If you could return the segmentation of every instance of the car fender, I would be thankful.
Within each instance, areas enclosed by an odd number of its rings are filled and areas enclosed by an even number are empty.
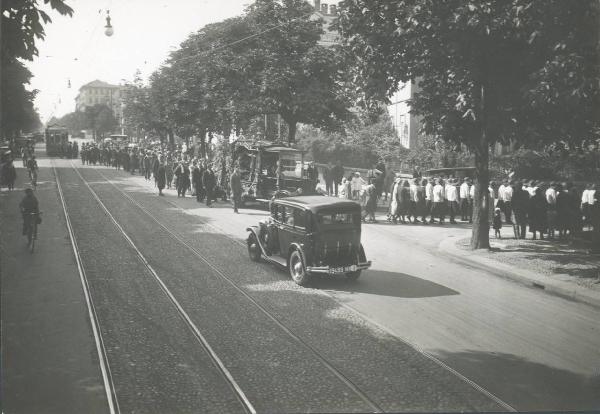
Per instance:
[[[246,230],[254,235],[254,236],[257,241],[257,243],[260,248],[263,255],[267,256],[267,254],[261,240],[259,236],[259,230],[258,226],[251,226],[246,228]]]
[[[361,262],[366,262],[366,256],[364,248],[361,242],[358,254],[360,263]]]
[[[288,253],[286,259],[288,267],[289,265],[289,258],[291,253],[295,250],[299,250],[305,262],[307,261],[307,258],[306,253],[304,250],[304,246],[303,244],[292,242],[294,243],[291,243],[288,249]],[[307,264],[308,263],[303,264],[306,266]]]

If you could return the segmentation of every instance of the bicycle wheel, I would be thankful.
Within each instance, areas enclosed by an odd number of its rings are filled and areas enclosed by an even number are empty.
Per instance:
[[[30,225],[30,231],[28,237],[30,241],[29,245],[30,249],[31,254],[32,253],[34,252],[36,237],[37,228],[37,224],[35,221]],[[38,218],[34,217],[34,221],[35,220]]]

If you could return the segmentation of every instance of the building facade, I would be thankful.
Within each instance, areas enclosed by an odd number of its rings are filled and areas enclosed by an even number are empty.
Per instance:
[[[407,101],[411,99],[418,90],[418,85],[413,82],[404,84],[400,84],[397,91],[393,95],[387,108],[389,114],[400,141],[400,144],[406,148],[415,148],[418,144],[420,137],[419,131],[420,123],[419,117],[412,115]],[[335,19],[338,13],[338,4],[326,4],[320,0],[314,0],[314,11],[312,18],[317,19],[321,18],[324,22],[323,27],[325,33],[321,37],[319,44],[323,46],[331,46],[339,43],[339,36],[337,32],[330,29],[330,25]]]
[[[108,106],[112,111],[120,126],[122,122],[123,112],[123,99],[124,88],[118,85],[114,85],[98,80],[93,81],[84,85],[79,89],[79,93],[75,99],[76,105],[76,111],[85,111],[85,108],[100,104]]]

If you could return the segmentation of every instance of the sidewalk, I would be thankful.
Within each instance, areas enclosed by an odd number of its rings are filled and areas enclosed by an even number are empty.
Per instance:
[[[449,238],[440,243],[439,249],[454,259],[467,265],[483,268],[497,275],[527,286],[542,289],[548,292],[568,299],[586,303],[592,306],[600,308],[600,255],[588,254],[584,244],[543,240],[516,240],[511,238],[501,239],[490,239],[491,250],[480,250],[474,251],[469,248],[470,237],[464,238]]]

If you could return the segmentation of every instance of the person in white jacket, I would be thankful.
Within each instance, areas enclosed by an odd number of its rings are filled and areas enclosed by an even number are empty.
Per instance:
[[[352,199],[357,200],[361,199],[360,198],[360,194],[363,188],[366,184],[366,183],[362,178],[359,172],[355,172],[351,182],[352,198]]]

